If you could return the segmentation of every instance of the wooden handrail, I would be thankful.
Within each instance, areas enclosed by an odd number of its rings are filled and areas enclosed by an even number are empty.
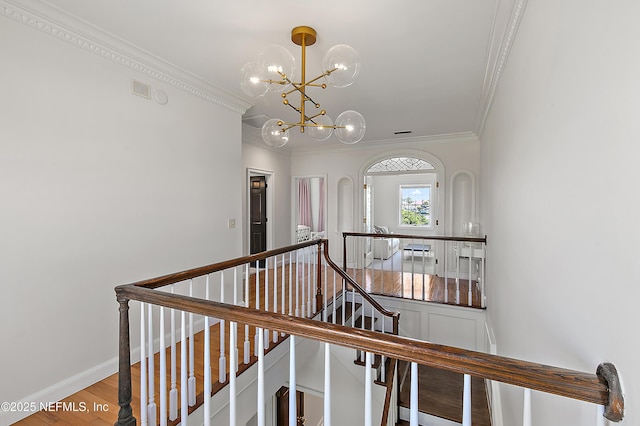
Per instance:
[[[382,315],[394,318],[394,328],[393,332],[397,334],[398,322],[398,313],[387,310],[374,299],[356,282],[331,260],[328,254],[328,239],[318,239],[272,250],[262,252],[200,267],[137,282],[130,284],[135,286],[153,289],[228,269],[249,263],[258,261],[281,254],[316,245],[320,248],[321,245],[325,244],[324,256],[329,266],[333,269],[355,289],[359,294],[379,311]],[[321,294],[316,296],[320,307]]]
[[[395,234],[397,233],[390,234],[370,233],[348,232],[343,232],[343,239],[348,236],[361,237],[384,238],[416,239],[423,239],[441,241],[451,241],[470,242],[487,243],[487,237],[467,237],[445,236],[420,235],[402,234]]]
[[[371,352],[393,358],[496,381],[606,406],[605,415],[612,420],[622,418],[624,407],[622,395],[617,395],[618,390],[607,385],[618,378],[601,379],[602,376],[515,359],[426,342],[408,338],[308,319],[274,313],[175,294],[171,294],[130,284],[116,287],[116,294],[119,301],[134,300],[258,327],[363,351]],[[612,374],[610,367],[607,374]]]
[[[390,311],[385,308],[378,302],[365,290],[350,276],[331,260],[328,253],[328,240],[324,240],[325,246],[324,256],[327,263],[339,276],[350,284],[357,292],[359,294],[379,312],[385,316],[393,318],[394,329],[392,333],[397,334],[398,332],[398,322],[399,314],[396,312]]]
[[[266,259],[270,257],[308,247],[315,245],[321,246],[323,240],[319,239],[271,250],[208,265],[162,276],[133,283],[132,285],[148,288],[157,288],[168,285],[205,275],[221,271],[249,263]]]
[[[403,234],[388,234],[372,233],[350,232],[343,232],[343,270],[347,271],[347,247],[346,240],[348,236],[357,237],[386,238],[413,239],[426,239],[440,241],[453,241],[475,243],[473,242],[486,244],[487,240],[486,234],[483,238],[469,237],[441,236],[430,236]]]

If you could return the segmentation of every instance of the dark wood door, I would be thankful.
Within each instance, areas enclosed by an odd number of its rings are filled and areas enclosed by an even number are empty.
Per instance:
[[[289,426],[289,387],[283,387],[276,393],[277,401],[276,426]],[[296,391],[297,413],[297,426],[305,426],[304,409],[304,393],[300,391]]]
[[[267,250],[267,220],[266,212],[267,204],[266,195],[267,185],[265,176],[252,176],[250,179],[250,204],[249,208],[250,212],[250,254],[258,253]],[[263,260],[260,266],[264,266]]]

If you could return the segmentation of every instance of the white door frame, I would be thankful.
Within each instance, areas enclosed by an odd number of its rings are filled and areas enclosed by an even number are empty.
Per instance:
[[[250,204],[250,178],[254,176],[265,176],[266,180],[267,213],[267,224],[266,228],[267,236],[267,250],[273,249],[273,234],[274,230],[273,226],[274,222],[273,214],[274,184],[274,172],[266,170],[251,168],[247,168],[247,172],[245,184],[246,199],[244,227],[245,241],[245,255],[248,255],[250,250],[250,216],[249,212]]]

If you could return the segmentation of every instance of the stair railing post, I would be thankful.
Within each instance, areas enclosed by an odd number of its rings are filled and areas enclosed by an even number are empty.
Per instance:
[[[131,404],[132,396],[131,371],[130,354],[129,319],[129,299],[120,297],[116,297],[119,304],[119,363],[118,386],[118,404],[120,408],[118,414],[118,419],[115,426],[136,426],[136,420],[133,416]]]

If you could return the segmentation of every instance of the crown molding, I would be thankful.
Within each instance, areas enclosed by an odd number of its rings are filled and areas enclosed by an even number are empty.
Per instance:
[[[243,99],[200,78],[124,40],[120,39],[45,2],[34,0],[0,0],[0,14],[28,26],[33,29],[47,34],[83,50],[97,55],[103,58],[179,89],[200,98],[243,115],[252,104]]]
[[[322,144],[321,142],[311,147],[296,147],[292,148],[292,154],[327,151],[332,151],[337,152],[358,150],[361,151],[367,149],[373,150],[381,148],[390,149],[405,149],[424,148],[425,145],[430,144],[472,143],[479,143],[479,139],[474,132],[462,132],[456,133],[436,135],[411,137],[360,142],[350,145],[345,145],[340,143],[334,144]]]
[[[500,48],[497,59],[492,66],[491,59],[491,42],[487,57],[487,66],[485,82],[483,87],[481,101],[481,107],[479,110],[479,117],[476,134],[481,136],[493,101],[495,93],[503,71],[507,61],[525,9],[528,0],[512,0],[513,4],[509,20],[500,42]],[[502,0],[497,2],[494,18],[494,24],[491,38],[494,39],[497,31],[497,20],[500,9],[506,0]]]

